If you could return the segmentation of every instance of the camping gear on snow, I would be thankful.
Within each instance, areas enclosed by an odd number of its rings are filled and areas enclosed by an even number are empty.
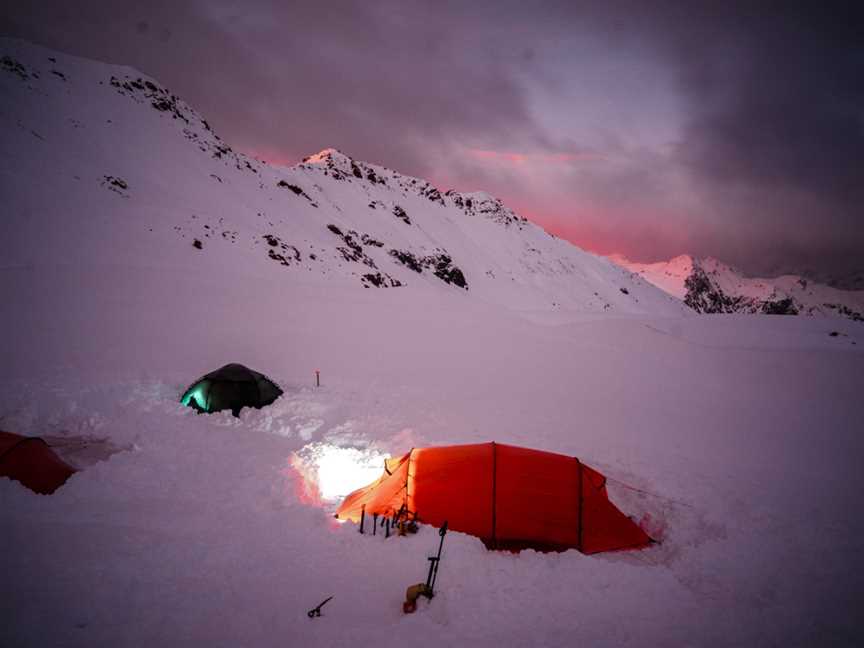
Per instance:
[[[334,597],[330,596],[323,601],[317,606],[306,613],[309,618],[321,617],[321,608]]]
[[[402,506],[393,519],[393,524],[394,526],[398,525],[398,536],[405,536],[410,533],[413,534],[418,532],[418,525],[416,519],[416,513],[411,513],[409,519],[409,513],[404,505]]]
[[[62,460],[49,446],[44,440],[38,437],[26,437],[16,434],[0,431],[0,477],[8,477],[19,482],[36,493],[45,494],[54,493],[77,470]]]
[[[183,394],[180,403],[195,409],[200,413],[209,413],[227,409],[231,409],[233,416],[238,416],[243,407],[261,408],[274,402],[283,392],[281,388],[263,374],[236,363],[231,363],[224,366],[217,370],[207,374],[191,385]]]
[[[488,443],[413,449],[403,456],[385,460],[385,473],[375,482],[348,495],[337,511],[336,518],[357,521],[363,516],[375,513],[389,516],[401,511],[417,520],[438,527],[448,520],[450,529],[477,536],[491,549],[528,549],[561,551],[573,548],[587,554],[612,550],[643,547],[652,542],[648,535],[608,499],[605,476],[575,458],[553,453],[492,442]]]
[[[408,587],[406,591],[406,600],[403,604],[403,613],[413,613],[416,609],[416,602],[420,595],[425,596],[431,600],[434,596],[434,589],[437,578],[438,569],[440,562],[443,545],[443,541],[447,531],[448,525],[446,520],[439,530],[440,541],[437,555],[433,557],[428,557],[430,564],[426,582],[413,585]]]
[[[426,596],[431,599],[432,596],[430,591],[425,583],[418,583],[407,588],[406,593],[406,599],[403,603],[403,613],[408,614],[416,611],[417,604],[417,600],[421,595]]]
[[[416,519],[416,514],[412,514],[409,520],[409,514],[403,505],[392,517],[384,515],[381,518],[380,526],[385,529],[385,539],[390,537],[391,529],[398,529],[398,536],[404,536],[418,532],[418,527]],[[360,524],[358,532],[364,535],[365,519],[365,504],[361,506],[359,520]],[[373,535],[377,535],[379,513],[373,513]],[[339,519],[338,512],[334,517]]]

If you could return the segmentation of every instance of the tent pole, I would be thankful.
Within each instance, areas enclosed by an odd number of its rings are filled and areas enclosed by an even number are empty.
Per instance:
[[[409,510],[409,496],[408,487],[410,476],[411,462],[413,455],[414,447],[409,451],[407,463],[408,462],[406,470],[405,490],[404,507],[406,511]]]
[[[576,457],[577,467],[577,481],[578,503],[577,549],[581,552],[583,549],[583,477],[582,462]]]
[[[492,450],[492,462],[493,466],[492,475],[492,532],[491,537],[493,549],[497,549],[497,545],[496,528],[497,524],[496,513],[496,498],[497,476],[497,455],[495,442],[491,442]]]

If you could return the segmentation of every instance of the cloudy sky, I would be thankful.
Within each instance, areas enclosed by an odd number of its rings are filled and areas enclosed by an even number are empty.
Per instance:
[[[861,2],[726,2],[625,0],[544,2],[409,0],[350,2],[229,1],[34,0],[0,12],[0,33],[20,37],[75,54],[134,67],[158,79],[201,111],[223,138],[238,149],[270,161],[293,163],[325,147],[428,179],[446,189],[487,190],[544,227],[590,250],[650,261],[685,253],[715,256],[754,274],[803,269],[835,274],[864,269],[864,41]]]

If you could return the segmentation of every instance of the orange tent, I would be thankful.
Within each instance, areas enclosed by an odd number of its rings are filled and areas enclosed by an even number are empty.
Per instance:
[[[51,494],[66,482],[69,477],[77,471],[60,459],[42,438],[34,437],[25,437],[15,434],[0,431],[0,477],[8,477],[18,481],[31,490],[43,494]]]
[[[418,521],[440,527],[447,520],[449,528],[480,537],[488,548],[555,550],[577,549],[586,554],[619,549],[643,547],[651,542],[647,534],[608,500],[604,475],[572,457],[492,442],[490,443],[413,449],[403,456],[386,460],[384,474],[375,482],[348,495],[335,514],[337,518],[359,522],[362,514],[390,517],[402,511],[415,515]]]

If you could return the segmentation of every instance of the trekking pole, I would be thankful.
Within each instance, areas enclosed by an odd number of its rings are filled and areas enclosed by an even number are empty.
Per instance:
[[[373,517],[373,536],[377,535],[377,524],[378,514],[374,512]]]
[[[359,531],[362,535],[364,533],[365,511],[365,504],[363,504],[361,510],[361,522]]]

